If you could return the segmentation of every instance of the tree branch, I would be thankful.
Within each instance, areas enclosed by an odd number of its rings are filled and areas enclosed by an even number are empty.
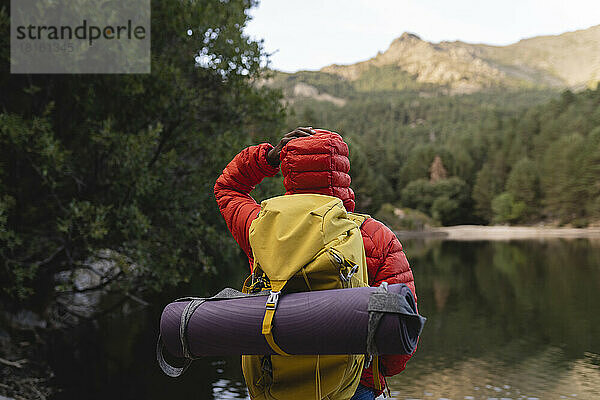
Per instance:
[[[23,368],[23,365],[29,361],[25,359],[14,361],[7,360],[3,358],[0,358],[0,363],[1,363],[8,366],[14,367],[19,369]]]

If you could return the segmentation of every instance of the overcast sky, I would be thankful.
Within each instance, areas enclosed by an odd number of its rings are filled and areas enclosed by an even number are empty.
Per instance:
[[[251,10],[252,20],[248,25],[246,32],[255,38],[264,38],[267,52],[275,52],[271,58],[271,67],[288,72],[300,70],[315,69],[334,63],[346,64],[364,60],[387,48],[392,40],[406,31],[419,35],[422,39],[433,42],[459,40],[474,43],[506,45],[528,37],[551,34],[558,34],[600,24],[600,0],[506,0],[502,1],[488,0],[261,0],[259,7]]]

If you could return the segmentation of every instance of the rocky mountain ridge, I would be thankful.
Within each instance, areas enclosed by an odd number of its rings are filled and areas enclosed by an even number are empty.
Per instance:
[[[395,90],[427,88],[437,90],[442,89],[449,94],[471,93],[492,88],[561,88],[581,89],[587,87],[595,87],[600,79],[600,24],[587,29],[564,33],[560,35],[540,36],[522,40],[507,46],[465,43],[460,41],[431,43],[412,33],[404,33],[392,42],[387,50],[365,61],[347,65],[332,64],[312,73],[311,79],[300,78],[302,71],[294,74],[278,74],[274,82],[285,80],[294,84],[285,92],[294,98],[294,93],[307,93],[305,86],[299,92],[294,86],[301,82],[305,85],[313,85],[311,81],[338,78],[344,83],[362,92],[388,89]],[[319,96],[323,97],[323,89],[316,85]],[[314,74],[330,75],[325,78]],[[339,97],[340,93],[330,93]]]

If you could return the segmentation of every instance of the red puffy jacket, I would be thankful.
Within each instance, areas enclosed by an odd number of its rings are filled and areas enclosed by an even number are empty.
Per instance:
[[[335,196],[341,199],[348,211],[354,211],[354,194],[350,186],[348,147],[338,134],[323,130],[317,130],[317,135],[293,139],[284,147],[280,154],[281,166],[286,194],[301,193],[315,193]],[[268,164],[266,155],[274,147],[270,144],[266,143],[245,148],[228,164],[214,186],[214,193],[221,212],[231,233],[248,257],[251,269],[253,264],[252,253],[249,242],[249,226],[258,215],[261,206],[250,196],[250,192],[266,177],[273,177],[280,169]],[[382,282],[407,284],[416,297],[413,275],[401,244],[392,231],[382,223],[369,217],[362,225],[361,229],[366,255],[370,286],[379,286]],[[380,357],[383,375],[390,376],[401,373],[411,355],[388,355]],[[364,370],[361,379],[363,385],[374,388],[372,372],[369,368]],[[381,388],[385,384],[381,376]]]

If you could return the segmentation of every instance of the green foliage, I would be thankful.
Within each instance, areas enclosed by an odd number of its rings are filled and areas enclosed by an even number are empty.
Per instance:
[[[429,213],[432,205],[436,197],[434,191],[434,185],[427,180],[423,179],[418,179],[409,183],[402,191],[402,204],[420,211],[424,213]]]
[[[539,185],[539,178],[536,165],[533,161],[528,158],[523,158],[514,165],[508,177],[506,184],[506,191],[511,194],[516,202],[522,202],[524,205],[523,213],[530,219],[538,216],[540,190]]]
[[[445,225],[453,225],[466,222],[468,217],[464,212],[469,201],[469,194],[466,183],[458,177],[453,177],[433,182],[423,179],[418,179],[409,183],[402,191],[402,204],[411,208],[416,209],[431,216]]]
[[[435,199],[431,207],[431,213],[432,217],[440,222],[445,225],[455,225],[460,223],[461,221],[460,215],[461,211],[461,204],[455,199],[451,199],[450,197],[443,195]]]
[[[212,190],[214,181],[228,161],[247,144],[280,136],[284,114],[277,91],[252,85],[263,72],[261,63],[265,56],[260,42],[251,41],[243,32],[248,17],[245,12],[256,2],[245,0],[224,2],[152,2],[152,75],[10,75],[8,61],[8,19],[4,2],[0,3],[0,39],[5,45],[0,47],[0,181],[0,275],[4,294],[18,300],[53,292],[56,273],[89,267],[104,259],[120,269],[119,279],[103,283],[119,293],[141,290],[161,290],[166,286],[188,281],[192,275],[211,273],[237,260],[238,251],[217,209]],[[278,191],[275,185],[264,185],[262,196]],[[197,54],[206,56],[202,65],[194,63]],[[187,29],[193,29],[193,37],[186,34]]]
[[[357,197],[357,209],[375,214],[385,203],[400,203],[448,223],[491,223],[499,217],[492,207],[493,200],[504,192],[510,193],[514,201],[501,214],[500,221],[514,223],[531,223],[542,220],[566,223],[583,218],[591,222],[600,219],[600,149],[600,90],[587,90],[577,93],[566,91],[561,94],[548,90],[491,90],[465,95],[454,96],[442,95],[444,88],[413,88],[401,85],[395,88],[390,82],[399,82],[393,66],[390,70],[376,69],[363,71],[358,80],[345,80],[343,91],[333,84],[341,78],[319,72],[286,75],[287,81],[306,82],[326,92],[348,100],[343,107],[306,98],[293,104],[289,121],[291,125],[310,125],[339,131],[351,144],[351,173]],[[462,180],[465,196],[459,200],[450,196],[437,200],[428,182],[431,164],[439,154],[448,175]]]
[[[511,193],[507,192],[503,192],[492,200],[491,207],[494,213],[494,217],[493,221],[497,223],[505,223],[516,222],[522,217],[526,207],[526,204],[522,201],[517,201]]]
[[[546,209],[549,214],[564,221],[582,217],[586,211],[584,205],[590,186],[595,183],[590,181],[585,171],[585,158],[581,156],[587,152],[587,144],[585,138],[579,134],[571,134],[562,138],[550,145],[542,161],[542,183],[545,196]]]
[[[396,65],[386,65],[381,67],[375,66],[370,66],[367,70],[360,74],[359,78],[353,83],[354,88],[359,92],[386,91],[425,89],[429,86],[433,86],[419,83],[409,74]]]
[[[0,274],[5,294],[22,299],[34,293],[52,293],[55,274],[88,266],[107,255],[124,271],[115,287],[122,292],[144,289],[157,290],[189,280],[192,275],[213,272],[236,259],[238,253],[213,200],[212,186],[224,166],[244,146],[280,136],[286,112],[280,105],[281,94],[301,81],[347,101],[344,107],[308,98],[296,100],[287,117],[288,126],[310,125],[339,131],[350,144],[351,172],[359,212],[390,214],[388,203],[410,207],[445,224],[477,222],[529,223],[541,219],[581,225],[600,219],[600,89],[559,95],[551,90],[492,90],[450,97],[443,88],[414,83],[413,78],[394,67],[371,68],[354,81],[312,70],[295,74],[271,73],[260,67],[266,56],[260,44],[242,33],[248,18],[246,11],[256,3],[250,0],[187,2],[152,1],[152,75],[10,75],[8,0],[0,0],[0,121]],[[439,155],[450,178],[429,182],[429,167]],[[281,192],[281,182],[269,181],[258,187],[258,200]],[[254,84],[274,74],[277,90]],[[193,62],[197,55],[203,56],[200,65]]]
[[[337,75],[315,71],[299,71],[299,72],[292,74],[280,72],[273,72],[273,87],[281,89],[285,92],[289,92],[293,90],[294,86],[298,83],[304,83],[316,87],[319,91],[328,93],[335,96],[344,97],[351,95],[353,90],[352,85],[348,82]]]
[[[492,208],[492,199],[501,192],[503,182],[502,175],[498,173],[491,163],[486,163],[477,174],[472,193],[472,198],[475,203],[475,213],[486,222],[492,222],[494,215]]]

